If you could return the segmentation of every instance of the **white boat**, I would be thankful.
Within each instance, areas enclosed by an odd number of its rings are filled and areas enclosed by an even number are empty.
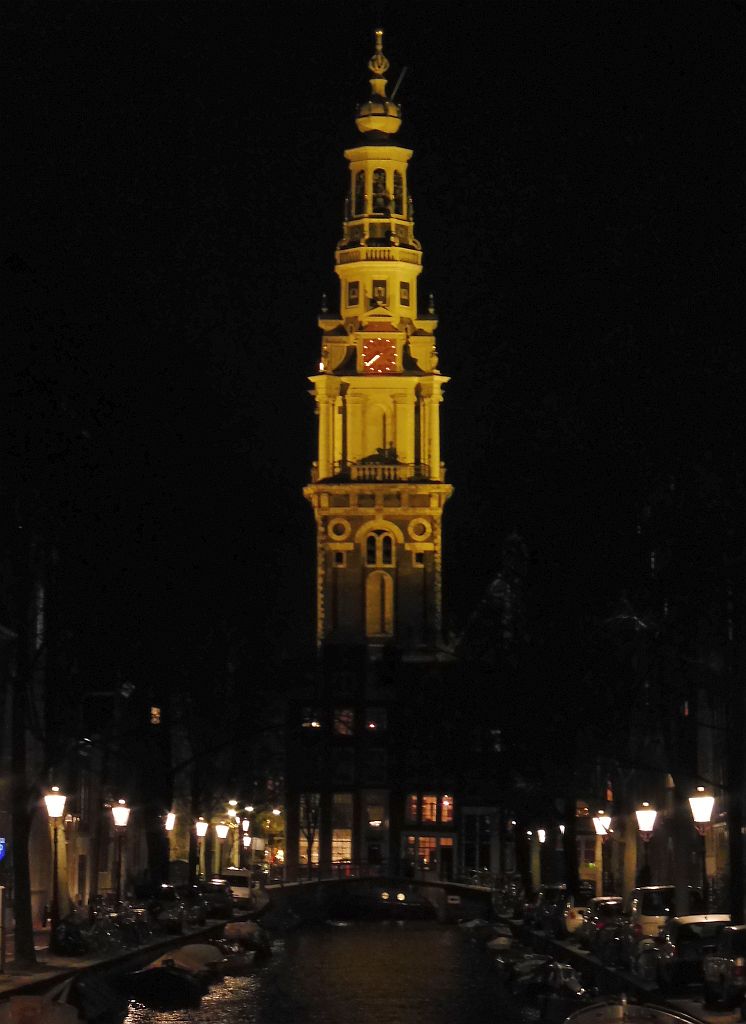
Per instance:
[[[630,1003],[624,995],[620,999],[599,1001],[580,1008],[566,1018],[565,1024],[621,1024],[625,1022],[632,1024],[703,1024],[700,1020],[672,1008],[653,1004],[644,1004]]]

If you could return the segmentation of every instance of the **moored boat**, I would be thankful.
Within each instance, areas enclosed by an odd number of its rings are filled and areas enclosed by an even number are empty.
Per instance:
[[[605,1000],[591,1003],[571,1013],[566,1019],[565,1024],[623,1024],[627,1022],[631,1024],[702,1024],[702,1022],[683,1012],[670,1007],[647,1004],[630,1003],[624,996],[617,1000]]]

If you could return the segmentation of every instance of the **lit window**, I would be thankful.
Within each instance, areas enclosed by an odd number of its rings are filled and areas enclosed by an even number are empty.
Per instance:
[[[334,714],[334,732],[339,735],[352,735],[354,731],[354,713],[352,709],[335,709]]]
[[[424,868],[430,868],[435,858],[437,846],[437,839],[432,836],[419,836],[417,842],[417,856],[419,865]]]
[[[299,805],[299,863],[306,866],[319,864],[319,827],[320,793],[305,793],[300,796]]]
[[[352,857],[352,829],[333,829],[332,834],[332,863],[338,863],[344,861],[351,861]]]
[[[453,820],[453,798],[448,795],[444,795],[441,800],[441,822],[446,823],[451,823]]]
[[[160,707],[152,706],[150,709],[150,724],[156,726],[161,724],[161,711]]]
[[[406,817],[408,821],[417,821],[418,815],[418,794],[409,794],[406,799]]]
[[[435,822],[437,819],[437,809],[438,801],[436,795],[423,795],[422,800],[422,822]]]

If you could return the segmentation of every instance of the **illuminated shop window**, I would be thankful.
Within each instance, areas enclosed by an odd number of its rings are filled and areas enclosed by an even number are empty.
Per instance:
[[[299,799],[299,863],[306,866],[319,864],[319,833],[320,793],[302,793]]]
[[[451,823],[453,820],[453,798],[448,795],[444,795],[441,799],[441,817],[440,819],[442,823]]]
[[[406,799],[406,806],[405,813],[408,821],[417,821],[418,815],[418,794],[409,794]]]
[[[156,726],[161,724],[161,708],[153,705],[150,709],[150,724]]]
[[[347,708],[339,708],[334,710],[334,732],[339,735],[352,735],[354,731],[354,710]]]
[[[437,838],[432,836],[419,836],[417,840],[417,857],[419,866],[423,868],[430,868],[435,860],[437,848]]]
[[[438,800],[436,795],[422,795],[421,821],[426,822],[435,822],[437,819],[437,814]]]
[[[337,863],[345,861],[351,861],[352,857],[352,829],[332,829],[332,862]]]

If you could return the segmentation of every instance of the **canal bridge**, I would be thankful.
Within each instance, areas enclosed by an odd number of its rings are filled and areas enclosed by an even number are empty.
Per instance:
[[[491,917],[493,890],[487,887],[449,881],[399,877],[392,875],[356,875],[348,877],[339,876],[275,883],[265,886],[270,901],[267,914],[290,912],[305,921],[365,912],[403,916],[421,909],[442,922],[454,922],[465,919]]]

